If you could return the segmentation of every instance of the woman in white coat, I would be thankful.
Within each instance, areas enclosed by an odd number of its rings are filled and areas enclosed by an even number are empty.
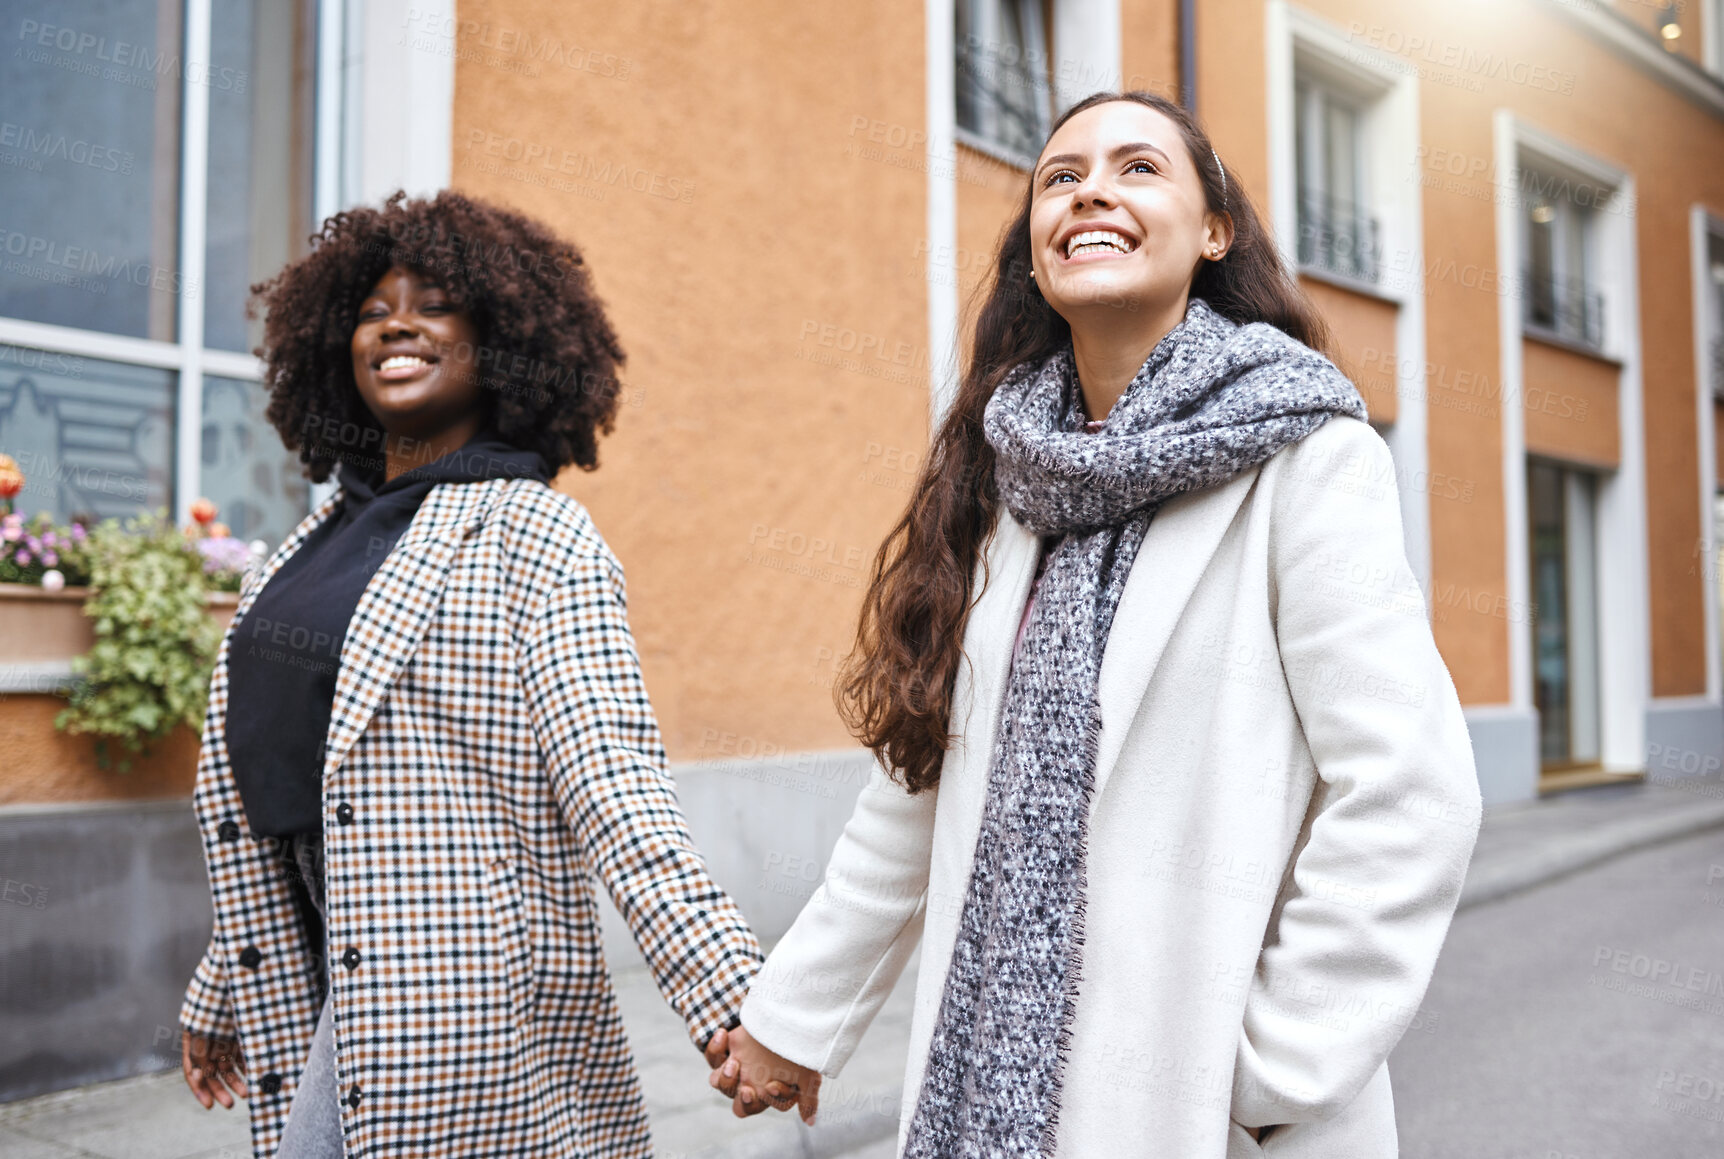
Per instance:
[[[1166,99],[1132,93],[1089,98],[1058,123],[1033,171],[1023,210],[1005,233],[966,375],[909,509],[881,550],[841,699],[848,721],[881,762],[832,856],[824,882],[753,983],[737,1029],[713,1042],[714,1081],[741,1113],[798,1102],[811,1119],[821,1075],[837,1075],[922,939],[900,1144],[902,1155],[1386,1159],[1398,1151],[1386,1058],[1417,1012],[1455,906],[1478,827],[1479,799],[1464,719],[1404,553],[1393,464],[1352,386],[1321,353],[1325,331],[1198,124]]]

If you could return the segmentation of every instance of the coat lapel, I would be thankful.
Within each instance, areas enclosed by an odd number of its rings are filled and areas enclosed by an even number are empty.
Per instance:
[[[1124,741],[1163,652],[1194,591],[1259,473],[1254,468],[1220,486],[1171,500],[1152,519],[1121,596],[1103,657],[1098,690],[1102,725],[1091,800],[1098,800],[1120,756]]]
[[[439,485],[425,498],[408,529],[368,583],[352,619],[344,642],[325,752],[324,777],[327,783],[371,720],[401,670],[417,650],[440,603],[457,550],[465,537],[479,529],[505,480],[481,484]]]

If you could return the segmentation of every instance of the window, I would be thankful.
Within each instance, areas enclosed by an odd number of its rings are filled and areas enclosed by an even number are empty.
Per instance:
[[[1360,99],[1307,74],[1295,79],[1298,258],[1299,265],[1371,283],[1378,281],[1380,245],[1378,220],[1370,213],[1366,173],[1364,109]]]
[[[1032,157],[1041,149],[1051,124],[1052,88],[1050,83],[1048,30],[1052,7],[1043,0],[958,0],[956,7],[955,63],[956,123],[961,133],[969,136],[971,143],[1021,159]]]
[[[1599,663],[1595,480],[1592,475],[1535,459],[1528,466],[1528,492],[1531,584],[1536,614],[1533,621],[1534,696],[1538,715],[1541,766],[1552,769],[1596,764],[1600,758]]]
[[[249,288],[295,256],[309,231],[316,0],[210,0],[202,27],[187,26],[187,8],[170,0],[111,0],[99,9],[44,7],[17,22],[15,50],[0,58],[0,201],[7,209],[0,236],[0,448],[18,459],[28,479],[18,509],[57,517],[127,515],[209,494],[236,535],[274,540],[284,537],[307,509],[307,485],[262,416],[264,397],[252,356],[261,325],[243,316]],[[185,239],[205,239],[193,268],[182,268]],[[186,175],[187,158],[207,157],[203,174]],[[184,139],[188,126],[204,126],[197,140]]]
[[[1708,368],[1710,385],[1715,397],[1724,402],[1724,234],[1709,232],[1707,236],[1708,254],[1708,270],[1707,285],[1710,300],[1705,304],[1710,320],[1710,332],[1708,338]]]
[[[1603,346],[1604,299],[1597,288],[1591,251],[1594,226],[1592,205],[1601,204],[1608,192],[1554,171],[1523,165],[1520,173],[1523,237],[1524,320],[1527,329],[1595,347]]]

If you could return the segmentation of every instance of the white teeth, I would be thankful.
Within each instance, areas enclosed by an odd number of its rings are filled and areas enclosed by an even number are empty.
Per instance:
[[[1120,253],[1130,253],[1136,245],[1119,233],[1109,230],[1095,230],[1080,233],[1072,237],[1067,244],[1067,257],[1073,256],[1081,250],[1097,246],[1104,246]]]
[[[379,370],[388,370],[429,365],[428,361],[420,357],[407,355],[397,355],[385,359],[380,366]]]

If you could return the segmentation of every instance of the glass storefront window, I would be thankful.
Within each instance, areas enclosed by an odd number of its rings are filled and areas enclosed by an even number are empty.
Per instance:
[[[261,382],[206,376],[203,387],[201,447],[201,482],[203,495],[216,503],[220,519],[242,540],[263,539],[273,548],[293,529],[308,510],[309,487],[296,456],[288,454],[263,415],[268,396]]]
[[[15,498],[15,509],[27,517],[44,511],[57,520],[128,515],[167,506],[171,496],[175,375],[167,370],[0,345],[0,448],[15,459],[26,477],[25,489]]]
[[[0,23],[11,41],[0,62],[0,204],[7,210],[0,224],[0,316],[166,341],[175,339],[176,303],[183,286],[177,265],[183,37],[179,5],[151,0],[119,0],[71,5],[42,3],[38,0],[0,0]],[[197,299],[196,278],[183,287],[188,301]]]

